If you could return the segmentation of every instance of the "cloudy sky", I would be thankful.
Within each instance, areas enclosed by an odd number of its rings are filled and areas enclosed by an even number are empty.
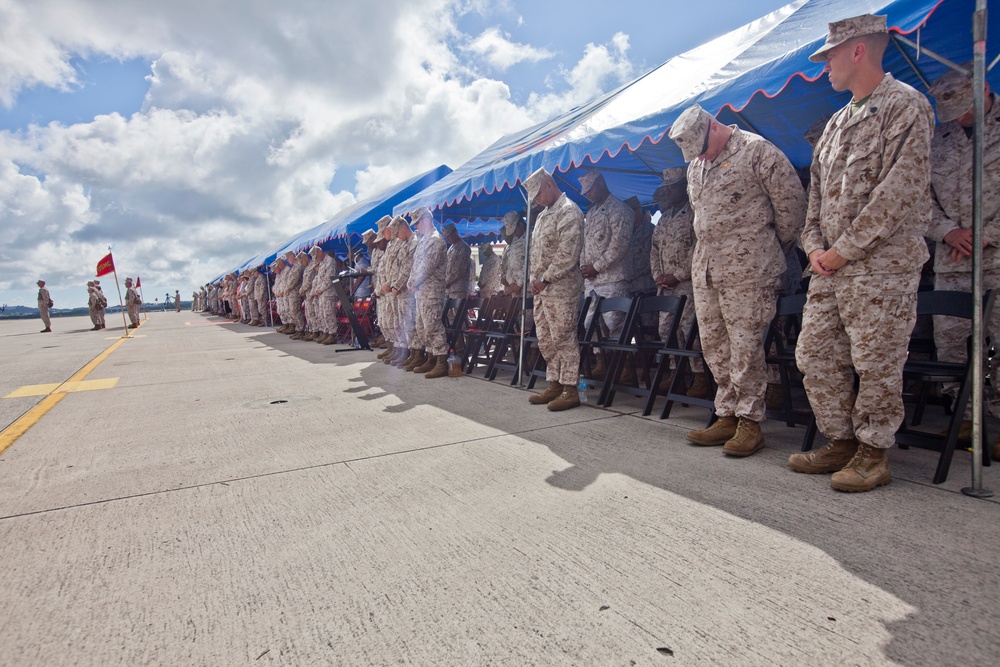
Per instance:
[[[457,167],[500,137],[586,102],[674,56],[786,4],[786,0],[619,1],[574,0],[0,0],[0,261],[0,304],[35,306],[37,278],[46,278],[58,308],[86,305],[85,283],[111,245],[120,277],[140,275],[147,300],[178,289],[186,300],[197,286],[272,245],[401,180],[442,164]]]

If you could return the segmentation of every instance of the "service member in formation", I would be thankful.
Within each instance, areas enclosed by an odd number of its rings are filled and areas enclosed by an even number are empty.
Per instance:
[[[139,327],[139,314],[140,300],[138,294],[133,285],[132,279],[128,276],[125,280],[126,291],[125,298],[125,303],[128,316],[130,323],[128,328],[133,329]]]
[[[929,256],[923,236],[932,218],[930,146],[934,123],[931,106],[923,95],[884,72],[882,58],[889,41],[885,16],[864,15],[830,23],[826,44],[809,58],[823,63],[834,91],[850,90],[854,99],[832,117],[814,150],[807,217],[801,243],[813,270],[795,356],[819,430],[830,441],[819,450],[790,456],[788,466],[804,473],[833,473],[830,486],[841,491],[867,491],[892,481],[886,456],[903,417],[902,372],[916,315],[916,295],[922,267]],[[860,380],[855,394],[854,370]]]
[[[379,274],[377,294],[381,316],[381,323],[383,334],[388,342],[388,347],[377,356],[386,364],[390,364],[397,356],[402,346],[399,330],[399,317],[398,298],[393,294],[391,282],[402,244],[396,237],[394,224],[395,218],[387,216],[379,220],[378,227],[381,237],[381,241],[385,242],[385,251],[379,265]]]
[[[688,440],[703,446],[723,445],[724,453],[745,458],[765,446],[760,424],[764,419],[767,370],[763,340],[775,312],[777,287],[786,270],[785,252],[791,248],[802,228],[806,196],[796,172],[785,155],[765,138],[721,123],[696,104],[684,111],[670,130],[670,137],[678,144],[689,164],[687,174],[689,199],[694,212],[695,249],[692,258],[692,286],[704,357],[718,384],[715,403],[718,420],[708,428],[689,432]]]
[[[972,257],[978,252],[973,246],[972,224],[973,144],[973,88],[971,78],[950,70],[935,82],[929,92],[935,99],[939,122],[931,146],[933,210],[927,236],[936,242],[934,263],[935,289],[972,292]],[[983,290],[1000,290],[1000,106],[986,83],[984,103],[983,232],[981,242]],[[935,315],[933,331],[938,360],[965,363],[967,356],[968,320]],[[1000,308],[995,308],[985,330],[994,342],[1000,329]],[[964,441],[971,441],[971,416],[972,404],[970,400],[959,436]],[[995,396],[988,404],[989,414],[1000,418],[1000,404]],[[954,399],[958,392],[957,384],[944,387],[945,392]],[[1000,461],[1000,439],[993,446],[993,458]],[[971,71],[972,62],[964,66]]]
[[[398,367],[404,366],[412,351],[410,348],[415,334],[415,294],[406,288],[412,268],[417,239],[403,216],[396,216],[389,225],[388,229],[394,234],[399,245],[389,276],[391,294],[395,297],[397,320],[398,351],[388,363]]]
[[[649,259],[658,295],[685,296],[686,300],[677,331],[677,342],[679,347],[686,347],[688,338],[695,320],[695,309],[691,276],[692,259],[695,243],[694,224],[694,214],[688,200],[686,170],[680,167],[663,170],[663,184],[657,188],[653,196],[659,207],[661,215],[653,234]],[[707,398],[709,387],[702,360],[692,358],[690,365],[693,374],[693,381],[687,391],[688,395],[698,398]],[[669,315],[660,315],[659,332],[661,338],[667,335],[671,324]],[[671,378],[666,378],[662,385],[665,389],[670,386]],[[672,370],[676,371],[676,359],[671,359]],[[692,349],[700,349],[698,342],[692,342]],[[687,386],[686,378],[682,378],[683,386]]]
[[[308,250],[299,254],[304,256],[304,266],[302,282],[299,291],[299,296],[303,302],[303,310],[305,321],[305,331],[301,340],[315,340],[319,334],[317,327],[319,318],[316,309],[316,301],[312,291],[312,285],[318,264],[313,260],[313,256]]]
[[[302,299],[300,292],[308,255],[304,252],[295,253],[289,250],[285,259],[289,261],[288,278],[285,284],[285,291],[290,320],[293,325],[291,332],[290,339],[295,340],[301,340],[306,332],[306,322],[302,307]]]
[[[549,385],[544,391],[529,398],[531,404],[547,404],[550,410],[558,411],[580,406],[577,386],[580,358],[576,324],[579,298],[583,287],[583,275],[580,270],[580,259],[583,246],[584,223],[582,210],[560,190],[551,175],[540,168],[524,181],[531,205],[541,207],[531,238],[530,251],[530,288],[534,298],[534,315],[539,350],[547,365],[546,376]]]
[[[181,310],[181,300],[179,290],[175,290],[175,296],[174,294],[175,302],[175,311],[179,313]]]
[[[480,272],[478,283],[479,295],[483,298],[488,298],[502,293],[501,277],[500,272],[500,259],[493,250],[492,244],[485,243],[479,247],[479,254]]]
[[[91,329],[91,331],[97,331],[101,329],[100,321],[98,317],[97,310],[100,304],[100,299],[99,294],[92,280],[87,282],[88,296],[88,314],[94,326]]]
[[[509,211],[503,217],[503,225],[508,244],[502,255],[501,260],[502,273],[501,282],[507,295],[521,295],[524,282],[524,274],[526,255],[526,225],[524,221],[524,215],[522,211]]]
[[[269,298],[270,291],[269,289],[270,277],[265,266],[261,266],[256,270],[257,278],[254,289],[253,297],[257,305],[258,320],[257,327],[265,327],[271,318]]]
[[[106,320],[105,318],[108,302],[100,284],[100,280],[94,279],[94,285],[98,295],[98,303],[96,313],[99,327],[102,329],[106,328]]]
[[[592,203],[585,214],[584,233],[584,244],[580,261],[585,293],[592,297],[591,309],[586,319],[588,328],[596,310],[599,297],[619,297],[628,296],[627,259],[634,218],[633,211],[609,191],[603,176],[597,169],[590,169],[579,178],[580,192]],[[604,336],[614,338],[618,336],[624,321],[624,313],[612,312],[605,315],[601,326]],[[598,353],[593,373],[595,378],[603,378],[604,368],[603,354]]]
[[[37,297],[38,308],[40,317],[44,325],[44,329],[39,332],[43,333],[51,332],[49,310],[53,305],[48,289],[45,286],[45,281],[40,279],[36,283],[39,289]]]
[[[443,227],[442,231],[445,238],[450,245],[447,252],[446,298],[464,298],[469,296],[470,288],[469,276],[472,271],[471,248],[465,241],[461,239],[454,224],[450,222]]]
[[[314,262],[317,266],[312,285],[312,294],[316,304],[315,308],[318,320],[317,327],[320,333],[314,341],[320,344],[329,345],[335,343],[337,326],[336,313],[336,296],[333,287],[333,281],[337,276],[336,263],[333,257],[327,253],[318,245],[314,245],[310,250]]]
[[[628,285],[628,295],[634,297],[653,295],[657,289],[653,278],[649,261],[654,227],[651,221],[651,214],[642,206],[638,197],[634,196],[624,202],[633,212],[633,223],[626,263],[626,274]]]
[[[448,376],[447,364],[448,348],[442,317],[445,294],[445,277],[447,266],[447,244],[435,227],[432,215],[427,208],[422,207],[411,214],[411,219],[417,230],[418,236],[412,267],[407,283],[407,291],[415,294],[415,334],[410,346],[412,350],[410,357],[404,366],[404,370],[425,374],[425,378],[430,379]]]

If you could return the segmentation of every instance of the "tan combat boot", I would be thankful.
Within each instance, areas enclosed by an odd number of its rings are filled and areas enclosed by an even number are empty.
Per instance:
[[[563,385],[554,381],[549,384],[548,388],[540,393],[529,396],[529,403],[537,405],[547,404],[560,396],[563,390]]]
[[[424,363],[414,368],[413,371],[416,374],[424,374],[429,372],[436,368],[440,363],[437,357],[441,357],[447,360],[447,355],[435,355],[427,354]],[[445,361],[445,369],[447,372],[447,365]]]
[[[789,457],[787,464],[794,471],[809,474],[820,474],[836,472],[844,468],[852,459],[858,448],[857,439],[837,439],[831,440],[820,449],[809,452],[801,452],[793,454]]]
[[[424,377],[427,379],[434,379],[448,376],[448,372],[447,355],[428,355],[428,364],[432,360],[434,360],[434,366],[424,373]],[[415,372],[419,373],[427,364],[416,369]]]
[[[391,344],[386,347],[386,349],[381,352],[377,355],[377,359],[382,360],[391,355],[394,349]]]
[[[564,411],[581,405],[578,393],[578,387],[571,385],[564,385],[563,390],[559,397],[547,403],[547,408],[551,411]]]
[[[418,367],[424,364],[426,361],[427,356],[425,350],[415,350],[414,353],[408,363],[403,366],[405,371],[413,372]]]
[[[325,345],[335,344],[336,340],[336,335],[330,332],[321,342]]]
[[[851,492],[867,492],[877,487],[891,482],[891,477],[886,456],[887,450],[872,447],[862,443],[849,463],[841,470],[833,474],[831,478],[831,487],[837,490]]]
[[[396,353],[396,349],[394,345],[390,343],[390,344],[386,351],[386,356],[382,358],[384,364],[388,365],[394,357]]]
[[[687,391],[685,395],[689,397],[704,399],[708,397],[709,387],[707,377],[705,373],[695,373],[690,387]]]
[[[736,432],[734,436],[726,442],[723,448],[724,453],[731,456],[742,457],[750,456],[764,447],[764,437],[758,422],[753,421],[745,417],[739,417]]]
[[[289,337],[292,340],[302,340],[304,337],[304,332],[302,331],[297,331]]]
[[[717,421],[705,429],[691,431],[687,433],[688,440],[698,445],[705,446],[716,446],[723,445],[735,436],[739,419],[734,416],[719,417]]]
[[[410,357],[414,352],[414,350],[409,348],[401,348],[390,362],[390,365],[402,368]]]

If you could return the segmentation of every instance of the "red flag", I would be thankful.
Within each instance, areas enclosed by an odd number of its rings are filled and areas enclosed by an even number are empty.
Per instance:
[[[96,276],[99,277],[106,275],[115,271],[112,255],[111,252],[98,262],[97,267]]]
[[[141,287],[141,279],[137,275],[135,286],[137,289]]]

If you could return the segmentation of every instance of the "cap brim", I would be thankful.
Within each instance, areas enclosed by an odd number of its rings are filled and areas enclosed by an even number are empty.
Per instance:
[[[817,63],[824,62],[826,59],[825,54],[832,49],[840,44],[830,44],[828,43],[810,55],[808,59],[812,62]]]

